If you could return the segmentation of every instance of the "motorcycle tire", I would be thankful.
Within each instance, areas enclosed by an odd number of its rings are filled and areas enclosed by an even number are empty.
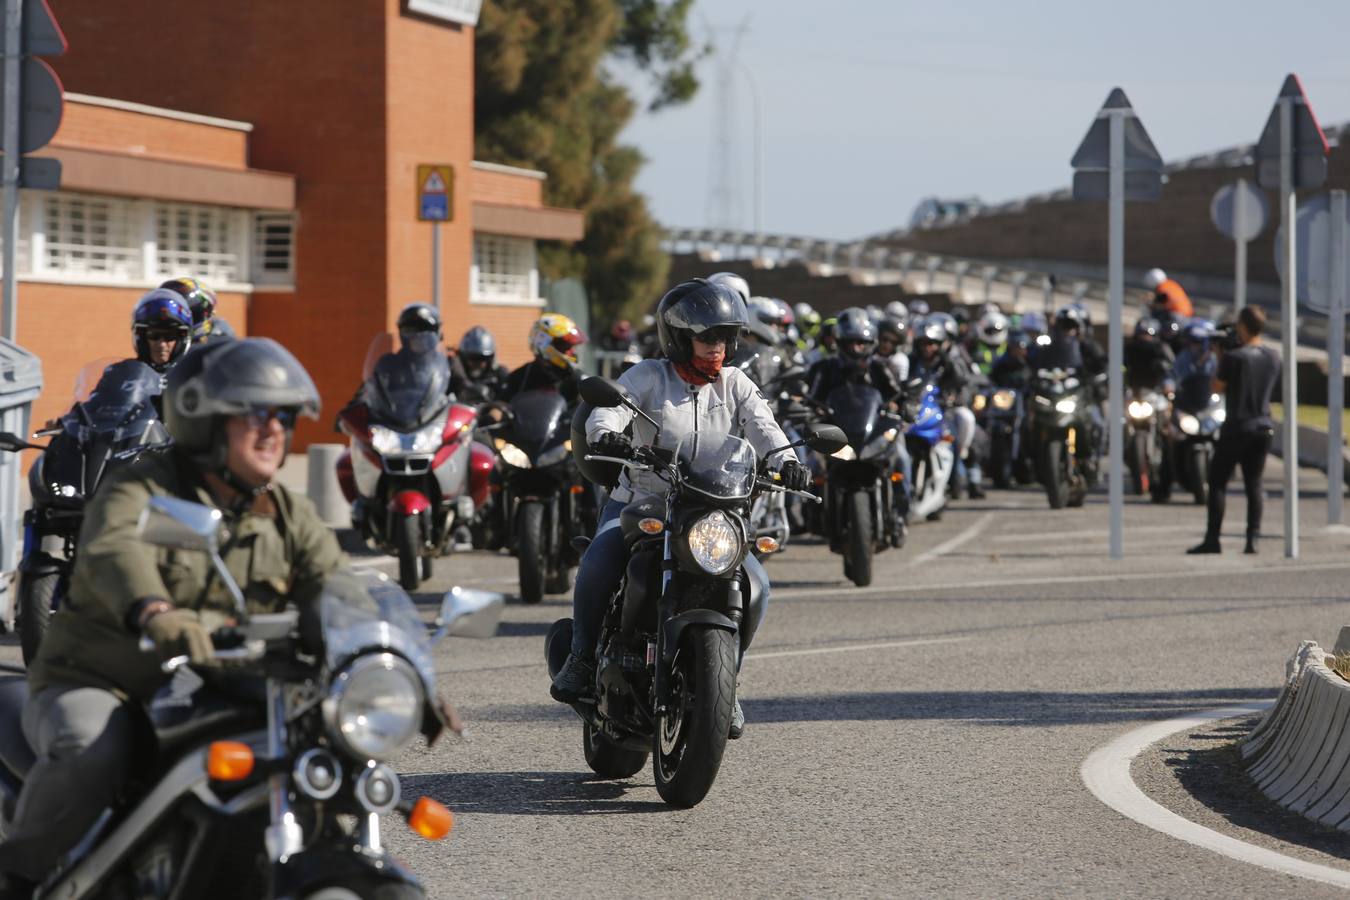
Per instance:
[[[544,587],[546,594],[566,594],[571,590],[573,583],[572,571],[571,567],[560,564],[558,568],[548,574]]]
[[[1195,505],[1208,505],[1209,489],[1208,481],[1209,477],[1210,455],[1209,448],[1202,444],[1197,444],[1192,450],[1191,474],[1192,482],[1192,494]]]
[[[421,579],[428,582],[433,576],[433,559],[429,556],[423,556],[421,559]]]
[[[846,525],[848,532],[845,550],[847,557],[846,575],[856,586],[863,587],[870,585],[873,577],[872,568],[874,543],[873,526],[870,499],[866,492],[856,491],[849,494],[845,499],[847,515]]]
[[[668,680],[667,713],[657,719],[653,743],[653,772],[658,793],[666,803],[675,808],[689,808],[701,802],[710,790],[718,772],[728,739],[736,690],[737,636],[732,632],[708,626],[685,629]]]
[[[990,454],[990,466],[993,484],[996,488],[1007,489],[1012,485],[1013,477],[1013,465],[1010,455],[1010,447],[1007,439],[1001,436],[993,439]]]
[[[1068,502],[1069,486],[1064,470],[1063,457],[1065,449],[1063,443],[1057,440],[1049,440],[1042,445],[1040,466],[1043,476],[1047,498],[1051,509],[1063,509]]]
[[[18,592],[18,625],[23,659],[26,667],[35,658],[49,624],[53,612],[52,605],[61,574],[58,569],[47,568],[38,572],[25,572],[21,574]]]
[[[521,503],[518,511],[516,556],[518,560],[519,595],[522,602],[528,604],[537,604],[542,601],[545,591],[544,509],[542,504],[532,501]]]
[[[426,893],[420,886],[377,878],[362,878],[345,881],[340,885],[323,886],[302,895],[305,900],[424,900]]]
[[[603,778],[612,779],[630,778],[646,766],[649,754],[643,751],[627,750],[615,744],[595,727],[589,724],[583,724],[583,751],[587,763],[594,772]]]
[[[1135,495],[1140,496],[1150,493],[1150,483],[1151,468],[1148,450],[1148,435],[1143,432],[1137,432],[1134,436],[1130,446],[1130,466],[1132,481],[1132,490]]]
[[[419,519],[415,516],[404,516],[395,527],[395,542],[399,564],[399,584],[410,593],[416,590],[420,583],[421,565],[421,531]]]

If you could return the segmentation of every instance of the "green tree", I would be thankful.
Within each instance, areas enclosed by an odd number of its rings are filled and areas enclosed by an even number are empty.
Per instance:
[[[620,59],[646,74],[651,82],[651,110],[689,100],[699,87],[692,67],[703,51],[692,44],[685,22],[692,0],[491,0],[483,5],[476,37],[476,154],[479,159],[539,169],[547,173],[546,201],[552,205],[582,209],[586,215],[586,236],[579,244],[542,246],[539,262],[546,277],[580,277],[589,291],[593,311],[606,316],[640,311],[663,289],[670,262],[659,246],[660,230],[633,182],[644,160],[638,149],[620,144],[617,136],[636,110],[636,101],[606,67],[609,62]]]

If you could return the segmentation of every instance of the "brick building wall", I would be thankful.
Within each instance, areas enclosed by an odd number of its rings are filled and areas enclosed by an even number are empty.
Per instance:
[[[223,128],[216,125],[152,116],[130,110],[101,106],[92,98],[89,102],[67,98],[66,110],[58,133],[51,143],[55,146],[81,149],[114,150],[135,155],[239,169],[248,167],[248,130]]]

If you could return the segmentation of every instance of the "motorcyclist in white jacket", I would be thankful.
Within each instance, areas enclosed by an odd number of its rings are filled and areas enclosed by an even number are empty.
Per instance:
[[[722,365],[735,352],[738,335],[747,320],[747,309],[739,293],[726,285],[698,279],[678,285],[665,295],[658,306],[657,325],[664,359],[645,360],[624,373],[618,381],[640,408],[659,423],[658,429],[625,407],[596,409],[586,423],[587,444],[593,454],[629,458],[634,446],[654,446],[675,450],[686,435],[696,433],[742,436],[780,472],[782,486],[800,491],[809,486],[809,472],[790,451],[770,453],[789,444],[764,396],[743,371]],[[619,583],[628,557],[618,517],[632,499],[665,491],[665,484],[649,473],[626,470],[600,516],[597,533],[581,560],[574,587],[572,653],[553,681],[550,694],[560,702],[583,702],[595,695],[595,648],[605,607]],[[745,720],[737,701],[730,736],[739,738]],[[741,627],[751,635],[759,623],[747,621]],[[752,555],[745,560],[747,570],[760,567]],[[761,570],[750,575],[768,583]]]

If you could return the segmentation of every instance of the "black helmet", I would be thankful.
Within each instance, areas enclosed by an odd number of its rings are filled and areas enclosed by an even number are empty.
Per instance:
[[[948,339],[948,333],[945,324],[940,320],[929,317],[919,319],[914,328],[914,342],[916,346],[925,342],[940,345]]]
[[[877,327],[879,337],[888,335],[892,337],[897,344],[903,343],[904,339],[908,332],[908,324],[903,318],[887,315],[882,318]]]
[[[1029,349],[1031,345],[1031,340],[1028,334],[1020,328],[1009,332],[1006,343],[1006,348],[1009,350],[1016,348]]]
[[[1082,309],[1076,303],[1062,307],[1056,314],[1054,323],[1056,328],[1062,332],[1073,328],[1081,334],[1086,331],[1086,323],[1083,317]]]
[[[726,342],[726,359],[735,355],[740,328],[746,326],[748,319],[746,306],[739,293],[730,286],[701,279],[694,279],[675,286],[661,300],[657,309],[657,323],[660,345],[667,358],[676,363],[689,363],[693,357],[692,338],[706,335],[724,338]]]
[[[496,343],[493,334],[482,326],[474,326],[466,332],[459,342],[458,353],[460,357],[471,357],[483,360],[490,366],[496,355]]]
[[[225,447],[222,421],[229,416],[245,415],[256,410],[285,409],[317,418],[320,406],[319,394],[310,376],[296,358],[280,344],[270,338],[246,338],[209,343],[188,356],[167,375],[163,398],[164,423],[176,445],[193,456],[210,455],[211,464],[223,466]]]
[[[877,327],[866,310],[854,307],[843,311],[837,316],[836,337],[841,354],[856,360],[866,358],[874,352],[878,336]],[[860,351],[850,349],[851,345],[855,345],[860,343],[866,346]]]
[[[133,344],[137,358],[150,365],[148,332],[171,332],[177,336],[175,347],[167,363],[163,366],[151,366],[159,371],[164,371],[179,360],[191,344],[192,326],[192,316],[187,304],[177,292],[169,289],[157,288],[142,296],[133,310],[132,322]]]
[[[414,303],[404,307],[397,320],[397,328],[404,345],[417,352],[424,352],[434,348],[439,342],[442,326],[441,317],[434,307],[421,303]],[[426,334],[430,337],[418,337]]]
[[[1161,326],[1159,322],[1156,318],[1146,316],[1139,318],[1135,325],[1134,332],[1135,337],[1147,336],[1156,338],[1161,330]]]
[[[217,297],[212,291],[195,278],[181,277],[165,281],[159,287],[176,292],[184,299],[191,313],[193,324],[193,337],[199,339],[205,337],[211,330],[208,323],[213,317],[217,302]]]

